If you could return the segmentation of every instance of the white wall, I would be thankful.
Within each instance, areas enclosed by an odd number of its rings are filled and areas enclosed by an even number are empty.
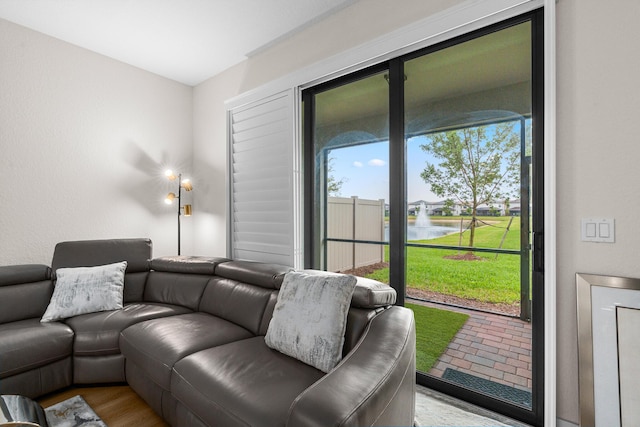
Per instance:
[[[557,5],[557,197],[557,265],[558,375],[558,416],[572,422],[578,422],[578,374],[575,272],[640,277],[638,242],[640,235],[640,198],[638,194],[640,146],[637,126],[640,109],[640,92],[638,81],[640,58],[636,44],[640,37],[637,19],[640,15],[640,3],[634,0],[607,2],[595,0],[560,0]],[[580,218],[593,217],[615,217],[616,240],[614,244],[580,242]]]
[[[597,0],[560,0],[557,4],[557,108],[558,144],[557,153],[557,238],[558,392],[557,413],[559,417],[572,423],[578,423],[578,382],[575,279],[575,272],[624,275],[640,277],[640,263],[636,262],[637,238],[640,233],[640,199],[634,190],[636,182],[640,182],[640,169],[637,165],[640,152],[635,124],[640,102],[637,80],[640,58],[633,43],[640,38],[640,30],[635,21],[640,14],[640,3],[630,0],[617,0],[618,8]],[[224,101],[276,78],[324,59],[457,3],[453,1],[425,2],[419,0],[405,1],[399,8],[396,1],[372,0],[359,2],[288,40],[226,71],[195,88],[195,168],[210,184],[205,195],[215,213],[198,224],[198,235],[206,224],[208,234],[196,239],[195,252],[222,254],[225,245],[222,240],[226,197],[224,174],[226,155]],[[580,218],[590,216],[614,217],[616,221],[616,244],[581,243],[579,231]],[[216,230],[214,241],[210,230]],[[216,166],[206,171],[208,164]]]
[[[192,88],[152,74],[0,19],[0,265],[19,263],[50,263],[55,243],[65,240],[128,237],[149,237],[154,241],[154,255],[176,254],[177,248],[177,214],[162,203],[162,199],[169,190],[162,174],[163,167],[175,164],[190,172],[192,155]],[[190,224],[185,224],[183,240],[183,253],[191,252]]]
[[[226,134],[226,113],[224,102],[227,98],[237,95],[242,78],[240,67],[235,67],[236,73],[224,72],[225,78],[212,78],[194,88],[194,123],[193,127],[194,155],[193,164],[194,172],[201,184],[198,194],[198,215],[194,215],[196,229],[194,243],[194,254],[226,257],[227,209],[227,157]]]
[[[396,2],[385,0],[368,0],[357,2],[320,22],[210,79],[194,88],[194,173],[206,184],[206,193],[198,192],[198,202],[207,214],[197,216],[194,252],[199,254],[226,255],[226,214],[228,195],[226,191],[226,176],[227,162],[225,101],[296,70],[310,65],[341,52],[360,45],[370,40],[462,2],[463,0],[435,0],[427,2],[420,0],[403,0],[401,8]]]

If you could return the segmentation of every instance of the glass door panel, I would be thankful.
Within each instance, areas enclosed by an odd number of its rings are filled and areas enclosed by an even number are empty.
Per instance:
[[[391,285],[398,293],[397,304],[412,308],[416,317],[418,383],[538,426],[543,420],[543,282],[542,123],[541,11],[382,63],[372,68],[303,91],[305,142],[305,266],[365,276]]]
[[[418,333],[418,371],[452,384],[530,409],[532,405],[532,382],[530,288],[530,178],[531,138],[527,138],[532,116],[532,51],[531,22],[526,22],[405,61],[405,126],[407,173],[406,291],[408,306],[414,309]]]
[[[316,177],[316,216],[317,220],[316,237],[320,245],[317,261],[327,270],[362,275],[386,266],[384,242],[388,241],[387,233],[387,218],[389,186],[389,118],[388,85],[385,72],[381,72],[316,93],[314,101],[315,113],[313,134]]]

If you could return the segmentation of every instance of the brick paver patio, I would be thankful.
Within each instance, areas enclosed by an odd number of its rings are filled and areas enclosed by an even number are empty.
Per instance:
[[[450,307],[428,302],[411,301],[432,307],[465,313],[470,316],[468,320],[459,331],[429,373],[441,378],[446,369],[450,368],[522,390],[531,391],[532,386],[531,361],[531,324],[509,316],[486,313],[454,307]]]

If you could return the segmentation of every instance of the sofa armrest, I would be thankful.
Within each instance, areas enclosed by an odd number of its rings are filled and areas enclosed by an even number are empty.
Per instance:
[[[372,319],[356,346],[334,369],[305,391],[295,400],[290,409],[286,426],[326,427],[331,426],[383,426],[399,425],[410,426],[414,424],[415,410],[415,324],[412,310],[395,306],[385,310]]]

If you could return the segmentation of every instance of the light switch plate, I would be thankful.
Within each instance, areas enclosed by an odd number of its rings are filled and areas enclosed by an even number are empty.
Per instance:
[[[613,218],[583,218],[581,222],[581,240],[587,242],[594,242],[615,243],[615,222]]]

